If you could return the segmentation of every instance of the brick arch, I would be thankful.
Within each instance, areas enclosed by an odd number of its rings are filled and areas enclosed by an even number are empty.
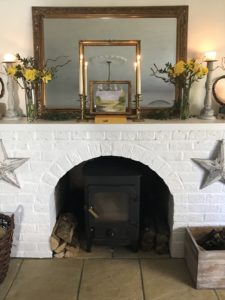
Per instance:
[[[55,222],[55,214],[56,212],[54,200],[54,194],[56,185],[61,177],[65,175],[70,170],[82,162],[102,156],[117,156],[131,159],[142,163],[154,171],[159,175],[168,187],[173,197],[173,206],[176,201],[176,194],[182,193],[184,188],[182,182],[177,174],[173,171],[172,167],[163,158],[146,148],[129,142],[110,142],[103,141],[99,142],[91,142],[80,145],[73,150],[65,153],[57,160],[53,162],[53,163],[47,172],[42,177],[39,187],[40,191],[45,189],[46,199],[50,199],[50,230],[51,232]]]

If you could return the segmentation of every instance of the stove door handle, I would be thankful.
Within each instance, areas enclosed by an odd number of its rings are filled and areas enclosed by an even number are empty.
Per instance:
[[[99,216],[92,206],[91,205],[88,209],[89,213],[96,219],[100,218],[99,217]]]

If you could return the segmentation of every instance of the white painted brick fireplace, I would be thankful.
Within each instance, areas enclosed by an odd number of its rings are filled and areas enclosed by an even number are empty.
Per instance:
[[[61,177],[72,168],[82,162],[100,156],[119,156],[139,161],[148,166],[158,174],[167,185],[173,198],[170,209],[171,218],[170,225],[172,230],[170,242],[171,257],[183,257],[184,234],[186,226],[225,225],[225,185],[221,182],[217,182],[201,190],[199,188],[206,172],[194,163],[191,158],[211,159],[220,141],[225,138],[225,123],[221,121],[209,123],[200,120],[155,122],[151,120],[141,123],[102,125],[57,122],[26,124],[26,122],[18,124],[7,123],[2,121],[0,125],[0,137],[3,141],[8,157],[26,157],[31,158],[15,171],[21,188],[17,188],[3,181],[0,181],[0,212],[15,212],[15,218],[16,222],[12,255],[16,257],[51,257],[52,254],[49,247],[49,239],[56,217],[54,193],[56,185]]]

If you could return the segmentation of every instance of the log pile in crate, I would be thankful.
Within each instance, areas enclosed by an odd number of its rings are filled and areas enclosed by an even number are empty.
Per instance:
[[[77,221],[73,214],[69,213],[65,213],[60,215],[53,229],[50,239],[50,245],[51,249],[53,252],[54,257],[58,258],[69,257],[75,257],[78,255],[79,249],[79,244],[77,236],[76,227],[77,229]]]

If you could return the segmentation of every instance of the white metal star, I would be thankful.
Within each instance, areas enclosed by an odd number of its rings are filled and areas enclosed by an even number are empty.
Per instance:
[[[0,139],[0,180],[3,180],[7,182],[8,183],[20,188],[20,186],[15,173],[14,174],[14,170],[21,166],[22,164],[26,162],[29,158],[8,158],[5,148],[3,144],[2,139]]]
[[[203,181],[201,185],[201,189],[219,180],[225,182],[225,140],[221,140],[221,145],[219,151],[215,160],[199,159],[191,159],[194,161],[202,167],[208,171],[208,173],[206,177]]]

